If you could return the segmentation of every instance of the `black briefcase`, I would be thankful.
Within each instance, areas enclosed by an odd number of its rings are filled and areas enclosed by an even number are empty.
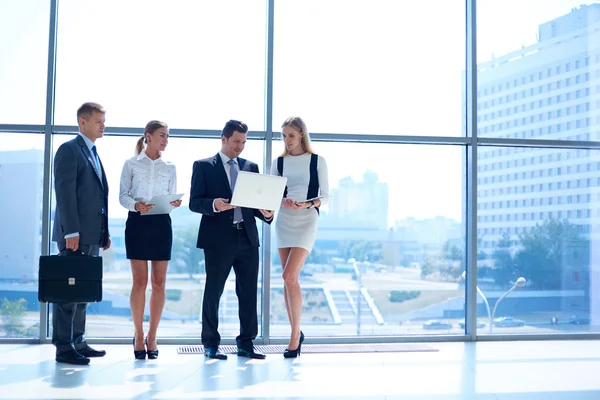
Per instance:
[[[73,255],[61,256],[54,255],[50,256],[40,256],[39,269],[39,275],[38,298],[40,302],[57,303],[79,303],[98,302],[102,301],[102,281],[103,275],[102,258],[85,255]]]

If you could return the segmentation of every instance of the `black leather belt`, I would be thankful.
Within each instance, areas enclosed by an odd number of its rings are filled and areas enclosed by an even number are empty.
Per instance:
[[[238,230],[243,230],[244,228],[244,222],[242,221],[240,222],[235,223],[234,222],[233,227]]]

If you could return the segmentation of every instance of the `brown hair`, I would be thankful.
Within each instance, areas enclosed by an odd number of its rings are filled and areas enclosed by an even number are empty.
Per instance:
[[[311,143],[310,137],[305,123],[301,118],[296,116],[293,116],[286,119],[282,124],[281,129],[287,126],[291,127],[297,131],[302,135],[301,140],[301,146],[304,151],[309,153],[314,154]],[[284,150],[280,157],[284,157],[290,153],[284,145]]]
[[[79,119],[82,118],[88,120],[91,116],[93,112],[98,112],[104,114],[106,113],[106,111],[100,104],[92,102],[87,102],[82,105],[81,105],[77,111],[77,120],[79,125]]]
[[[144,149],[144,143],[147,143],[147,134],[152,135],[160,128],[168,128],[167,124],[163,122],[155,120],[151,120],[153,121],[148,122],[144,130],[143,136],[139,138],[136,144],[135,155],[139,155]]]
[[[236,131],[242,133],[246,133],[248,132],[248,128],[246,124],[240,121],[234,120],[229,120],[224,127],[221,133],[221,136],[226,138],[227,139],[231,138]]]

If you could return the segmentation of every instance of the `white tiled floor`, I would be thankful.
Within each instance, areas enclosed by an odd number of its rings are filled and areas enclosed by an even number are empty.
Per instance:
[[[527,342],[432,343],[440,352],[345,354],[304,354],[300,359],[286,360],[280,355],[268,355],[266,360],[256,361],[230,356],[227,361],[208,360],[201,355],[177,355],[176,346],[160,346],[160,359],[151,361],[134,361],[131,345],[94,346],[108,351],[107,357],[92,360],[89,367],[77,367],[54,363],[54,348],[49,345],[0,345],[0,399],[287,399],[484,399],[513,400],[600,399],[600,341]]]

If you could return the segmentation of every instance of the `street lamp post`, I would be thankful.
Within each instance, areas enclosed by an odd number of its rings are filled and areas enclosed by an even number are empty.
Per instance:
[[[497,309],[500,302],[513,291],[518,288],[526,286],[526,279],[522,277],[519,277],[513,286],[498,299],[495,304],[492,312],[490,312],[490,308],[489,303],[486,297],[477,285],[476,286],[477,292],[482,298],[486,306],[487,311],[489,320],[489,332],[491,335],[493,328],[493,322],[495,315]],[[462,275],[461,275],[464,280],[466,280],[466,271],[463,271]]]
[[[522,277],[519,277],[513,286],[497,300],[494,306],[492,313],[492,321],[495,316],[496,311],[501,301],[509,294],[513,291],[518,288],[523,287],[526,285],[526,279]],[[491,334],[491,330],[490,328],[490,332]]]

